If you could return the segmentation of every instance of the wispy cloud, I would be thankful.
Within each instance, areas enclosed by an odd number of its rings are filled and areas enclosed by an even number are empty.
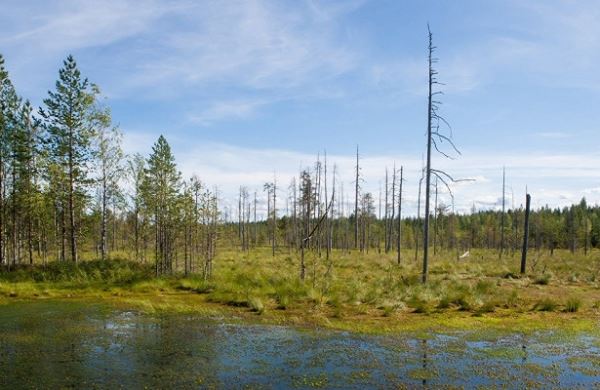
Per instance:
[[[254,114],[257,109],[266,104],[265,100],[259,99],[257,100],[241,100],[221,101],[213,103],[208,108],[196,113],[190,113],[188,118],[191,123],[204,126],[208,126],[219,120],[226,119],[239,119],[246,118]]]
[[[3,4],[2,20],[4,25],[11,28],[10,32],[5,30],[0,42],[4,45],[16,45],[43,52],[60,52],[71,51],[83,48],[107,45],[124,38],[138,34],[146,30],[154,22],[168,13],[182,7],[170,5],[152,0],[133,1],[129,0],[104,0],[78,1],[74,0],[52,1],[41,3],[26,3],[8,0],[8,4]],[[27,18],[21,18],[23,13],[28,13],[33,17]],[[14,18],[20,22],[17,26],[10,21]]]
[[[535,155],[516,155],[508,153],[482,154],[466,153],[461,159],[451,161],[439,159],[433,162],[436,167],[445,169],[457,178],[468,178],[473,180],[450,185],[454,195],[455,211],[468,213],[474,205],[478,209],[500,208],[501,204],[502,178],[502,166],[506,164],[507,182],[507,208],[514,204],[517,208],[521,204],[526,186],[532,195],[534,207],[540,207],[545,205],[562,206],[579,201],[584,194],[592,204],[600,202],[600,191],[595,187],[590,188],[588,183],[600,183],[600,172],[593,168],[600,165],[600,154],[566,154],[554,156]],[[318,154],[322,163],[324,159],[324,152],[307,153],[283,149],[263,148],[249,148],[218,143],[204,143],[177,155],[177,161],[185,177],[196,175],[209,185],[220,188],[224,204],[234,203],[239,186],[244,186],[261,194],[262,184],[272,180],[276,176],[281,188],[281,199],[285,199],[289,183],[303,169],[307,168],[313,171]],[[418,186],[421,173],[421,160],[406,154],[391,155],[365,155],[361,157],[361,190],[372,193],[377,201],[384,179],[385,167],[390,173],[395,162],[397,169],[403,165],[406,182],[404,186],[405,209],[406,215],[416,215]],[[330,179],[335,164],[337,186],[343,185],[350,202],[354,179],[355,158],[350,151],[347,155],[327,154]],[[440,183],[440,202],[450,206],[453,200]],[[150,139],[138,134],[139,139]]]

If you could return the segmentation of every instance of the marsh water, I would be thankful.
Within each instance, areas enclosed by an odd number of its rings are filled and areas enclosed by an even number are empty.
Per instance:
[[[326,330],[226,323],[218,319],[179,315],[152,316],[81,302],[39,301],[0,305],[0,387],[5,388],[347,388],[433,387],[451,385],[462,387],[497,386],[512,388],[537,387],[591,388],[600,386],[600,345],[596,338],[582,335],[566,337],[547,332],[534,335],[508,334],[481,331],[377,336]]]

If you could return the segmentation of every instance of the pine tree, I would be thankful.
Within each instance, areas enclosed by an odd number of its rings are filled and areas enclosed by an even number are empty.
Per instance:
[[[38,153],[38,145],[39,137],[37,125],[32,117],[32,107],[29,101],[26,101],[19,110],[17,121],[11,135],[11,148],[13,185],[13,208],[14,222],[12,228],[15,236],[26,238],[29,264],[33,264],[33,246],[34,224],[39,224],[39,208],[37,207],[40,193],[39,192],[37,176],[38,172],[36,161]],[[18,248],[14,248],[18,253],[21,246],[18,242]],[[21,258],[19,253],[17,261]]]
[[[62,230],[65,231],[65,211],[68,217],[68,228],[71,260],[77,263],[78,257],[77,244],[78,214],[84,209],[86,197],[86,187],[89,183],[88,177],[89,169],[88,164],[92,156],[91,142],[93,134],[91,111],[98,90],[90,85],[87,79],[83,78],[73,57],[69,55],[63,64],[63,68],[59,70],[59,78],[56,83],[54,91],[48,91],[49,97],[43,101],[47,109],[40,109],[40,114],[44,120],[44,124],[48,135],[47,141],[50,149],[49,159],[62,174],[65,178],[59,178],[60,191],[57,195],[57,203],[62,203]]]
[[[5,223],[6,206],[5,201],[6,177],[6,164],[10,153],[9,146],[9,119],[10,115],[9,108],[10,107],[9,100],[12,95],[14,90],[10,81],[9,75],[4,66],[4,58],[0,54],[0,264],[4,264],[6,248],[5,245],[5,232],[6,228]]]
[[[145,206],[154,217],[155,231],[155,248],[156,270],[157,275],[172,271],[173,247],[175,236],[175,228],[174,224],[179,191],[181,186],[181,177],[176,168],[175,160],[170,147],[165,138],[161,135],[152,148],[152,153],[148,160],[143,189]]]

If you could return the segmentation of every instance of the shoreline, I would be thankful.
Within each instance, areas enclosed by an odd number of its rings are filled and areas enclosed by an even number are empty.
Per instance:
[[[276,308],[274,303],[269,303],[263,312],[259,313],[246,306],[233,306],[209,301],[203,294],[183,291],[172,291],[156,293],[109,292],[103,291],[73,291],[68,293],[60,290],[50,290],[40,296],[18,297],[0,297],[0,308],[14,304],[49,302],[79,302],[103,305],[116,310],[133,311],[147,315],[192,315],[234,324],[290,326],[302,329],[316,329],[320,328],[335,331],[345,331],[362,334],[411,334],[425,337],[429,333],[442,333],[469,332],[501,335],[512,333],[533,334],[537,332],[553,332],[563,336],[574,335],[583,335],[600,338],[600,312],[596,310],[586,310],[575,313],[532,311],[519,311],[508,309],[501,309],[491,313],[480,314],[456,309],[432,311],[428,313],[417,313],[406,310],[396,312],[387,316],[379,314],[379,310],[372,308],[364,314],[349,314],[338,317],[332,315],[332,310],[325,305],[308,305],[282,310]]]

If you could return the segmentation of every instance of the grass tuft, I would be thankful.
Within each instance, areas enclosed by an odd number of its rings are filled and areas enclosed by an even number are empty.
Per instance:
[[[578,311],[579,310],[581,306],[581,302],[578,298],[572,297],[566,301],[565,308],[565,312],[573,313]]]

